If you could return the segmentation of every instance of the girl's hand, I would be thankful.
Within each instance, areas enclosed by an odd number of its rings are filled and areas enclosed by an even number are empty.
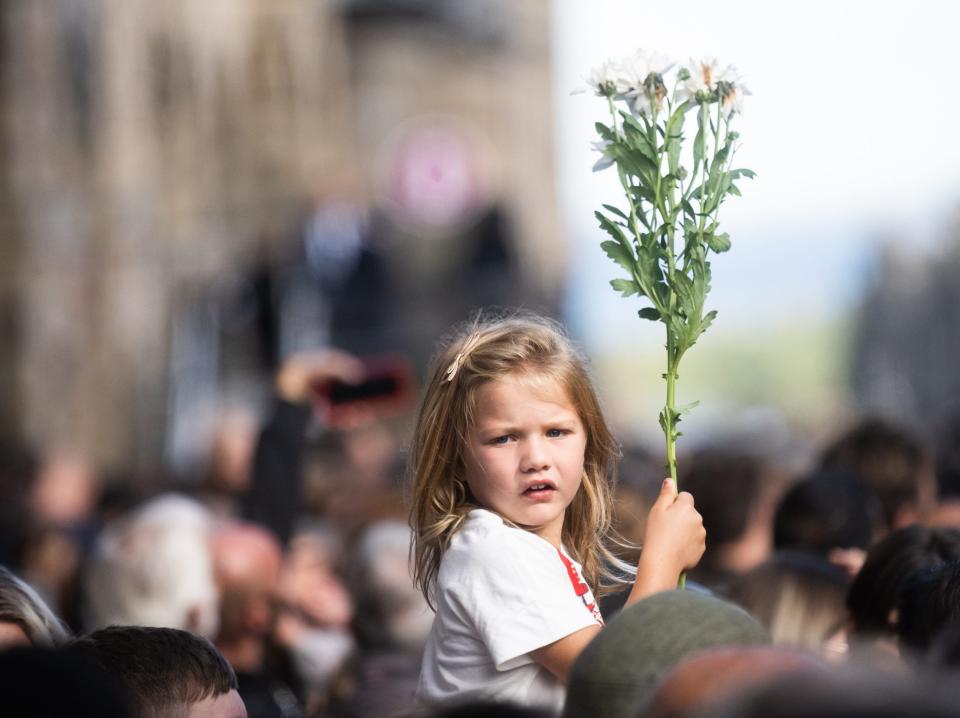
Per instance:
[[[649,513],[645,532],[643,550],[638,564],[637,579],[628,601],[630,603],[657,592],[676,588],[680,573],[696,565],[704,553],[706,534],[700,514],[695,510],[693,496],[686,491],[676,495],[673,481],[667,478],[663,483],[660,494]]]

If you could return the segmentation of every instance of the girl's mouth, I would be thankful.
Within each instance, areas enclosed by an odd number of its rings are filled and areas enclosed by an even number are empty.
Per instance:
[[[529,486],[523,493],[523,495],[532,498],[546,498],[552,495],[556,490],[554,486],[548,483],[539,483]]]

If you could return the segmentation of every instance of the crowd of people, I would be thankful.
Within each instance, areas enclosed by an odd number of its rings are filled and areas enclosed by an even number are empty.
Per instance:
[[[422,700],[421,665],[439,670],[433,612],[450,621],[427,567],[446,581],[441,560],[454,538],[414,568],[426,535],[417,515],[417,456],[449,465],[422,413],[411,450],[407,419],[385,418],[361,401],[332,412],[315,391],[324,380],[356,382],[364,366],[351,356],[332,350],[291,356],[276,372],[273,408],[254,434],[241,422],[237,436],[221,436],[202,481],[146,485],[98,474],[82,456],[3,447],[0,463],[0,673],[6,715],[70,715],[367,718],[556,715],[549,707],[513,704],[478,690],[436,706]],[[596,624],[564,668],[563,716],[691,717],[960,715],[955,672],[960,669],[960,446],[955,432],[925,438],[881,419],[869,419],[836,434],[804,476],[795,476],[751,446],[710,446],[682,458],[680,485],[694,500],[673,529],[656,509],[666,489],[656,461],[625,447],[610,523],[624,540],[615,561],[638,566],[640,543],[675,549],[687,588],[663,591],[663,574],[644,592],[627,585],[607,592],[594,580]],[[475,332],[440,356],[434,389],[453,393],[479,369],[487,336]],[[510,511],[471,482],[456,489],[465,503],[510,520]],[[590,554],[565,564],[573,579],[608,576],[610,565],[594,565]],[[706,531],[706,552],[697,557],[693,504]],[[477,601],[508,601],[499,586],[486,592],[470,589]],[[460,515],[451,535],[470,525],[490,518]],[[494,630],[518,632],[506,618]],[[548,654],[534,669],[556,666]],[[528,389],[511,386],[511,401]],[[563,532],[563,558],[572,538]]]

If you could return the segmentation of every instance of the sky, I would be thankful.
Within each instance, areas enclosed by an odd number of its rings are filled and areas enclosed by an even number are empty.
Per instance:
[[[593,122],[605,116],[604,101],[587,94],[570,95],[593,66],[641,48],[655,50],[681,61],[710,55],[739,69],[752,93],[736,126],[743,140],[735,164],[757,171],[757,180],[741,183],[742,198],[731,198],[721,210],[720,223],[733,239],[732,251],[715,259],[711,306],[721,313],[711,332],[740,331],[746,326],[770,327],[790,318],[816,322],[847,313],[856,306],[876,264],[880,242],[896,239],[905,253],[936,253],[960,203],[960,143],[955,138],[960,110],[955,51],[960,5],[932,2],[854,2],[811,0],[801,3],[707,2],[661,3],[621,0],[555,0],[553,39],[559,201],[570,244],[571,271],[566,318],[575,332],[594,350],[619,346],[626,337],[639,342],[661,330],[635,317],[639,303],[619,298],[606,283],[618,273],[597,245],[603,239],[592,215],[602,202],[623,203],[614,170],[593,174]]]

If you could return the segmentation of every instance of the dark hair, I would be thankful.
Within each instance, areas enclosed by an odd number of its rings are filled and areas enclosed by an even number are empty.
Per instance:
[[[47,648],[21,646],[0,651],[0,701],[4,718],[32,718],[36,716],[69,716],[73,718],[126,718],[131,715],[115,680],[100,666],[82,657]]]
[[[734,696],[730,700],[699,714],[699,718],[807,718],[812,715],[821,718],[949,718],[957,717],[958,691],[954,682],[933,677],[906,677],[901,675],[861,671],[839,666],[834,672],[818,671],[792,674]]]
[[[960,621],[954,621],[938,633],[932,642],[926,657],[926,663],[929,668],[955,671],[960,668]]]
[[[870,549],[864,564],[851,586],[847,599],[847,606],[852,619],[854,632],[861,635],[878,634],[893,635],[896,629],[890,618],[891,612],[897,608],[901,591],[909,578],[914,574],[950,561],[960,560],[960,529],[927,527],[916,525],[894,531]]]
[[[789,489],[781,499],[774,516],[774,548],[804,551],[826,557],[833,548],[860,548],[866,550],[871,544],[874,532],[879,523],[879,509],[874,498],[860,480],[852,473],[837,469],[821,471],[804,478]]]
[[[960,499],[960,408],[949,414],[941,421],[937,437],[936,462],[936,472],[938,492],[941,497],[948,498],[955,500]]]
[[[863,421],[827,448],[822,455],[822,468],[844,468],[855,471],[879,500],[887,527],[893,529],[899,510],[918,502],[923,469],[927,461],[927,456],[920,442],[909,431],[878,418],[871,418]]]
[[[237,679],[229,663],[207,639],[178,629],[134,626],[112,626],[90,633],[67,644],[68,651],[96,663],[117,679],[135,715],[144,718],[159,716],[176,716],[179,709],[185,714],[191,704],[238,689]]]
[[[755,508],[762,494],[763,466],[758,458],[745,453],[721,449],[706,449],[694,455],[690,470],[681,481],[682,488],[695,496],[698,511],[702,514],[705,529],[713,546],[730,543],[742,537],[748,525],[751,513]],[[711,554],[708,547],[706,559]]]
[[[925,655],[938,634],[948,625],[960,619],[960,561],[952,561],[914,575],[909,579],[901,592],[898,607],[897,633],[901,646]]]

